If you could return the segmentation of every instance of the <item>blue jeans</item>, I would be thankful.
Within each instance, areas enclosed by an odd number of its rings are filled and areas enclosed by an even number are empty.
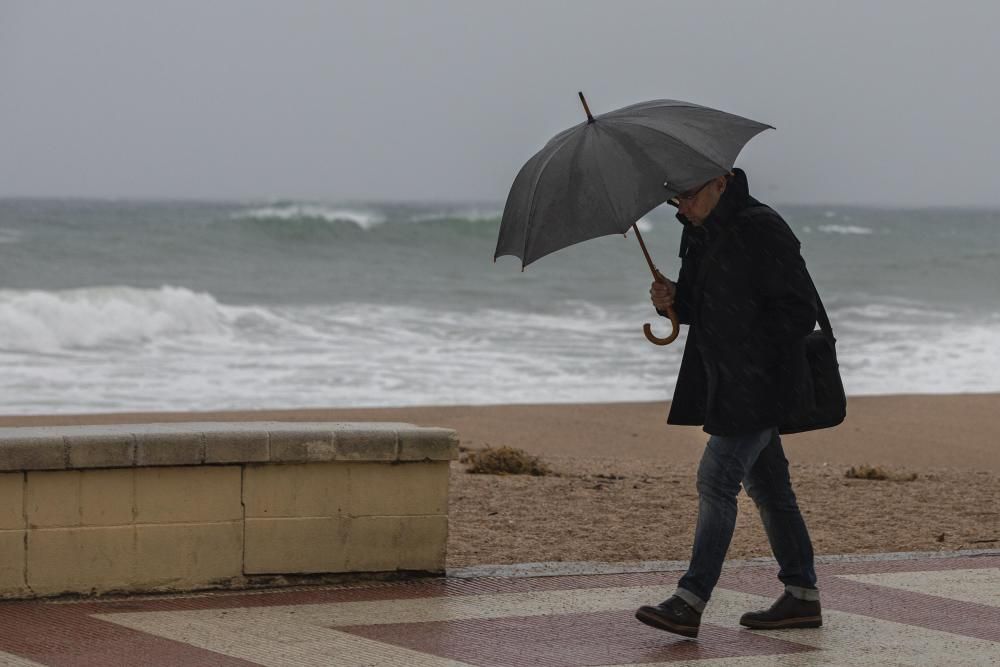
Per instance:
[[[769,428],[762,431],[739,436],[710,436],[697,475],[699,510],[691,562],[688,570],[679,582],[677,595],[700,611],[708,600],[721,574],[722,567],[734,530],[737,512],[737,498],[741,483],[758,508],[775,558],[780,568],[778,577],[790,594],[801,599],[818,599],[811,541],[791,487],[787,460],[784,454],[777,428]]]

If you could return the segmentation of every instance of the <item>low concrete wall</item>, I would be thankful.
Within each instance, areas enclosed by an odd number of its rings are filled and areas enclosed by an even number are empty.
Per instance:
[[[397,571],[444,572],[449,462],[459,456],[455,431],[396,423],[319,423],[251,422],[247,423],[188,423],[0,429],[0,597],[19,597],[235,587],[278,582],[285,576]]]

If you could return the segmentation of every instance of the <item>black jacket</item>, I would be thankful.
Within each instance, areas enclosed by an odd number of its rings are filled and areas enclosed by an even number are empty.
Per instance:
[[[778,213],[749,196],[746,174],[737,168],[716,208],[701,226],[694,226],[681,215],[676,216],[684,226],[680,254],[682,261],[674,307],[681,323],[690,325],[668,420],[669,424],[702,425],[708,434],[737,435],[780,425],[784,413],[809,407],[814,397],[805,358],[805,336],[815,328],[817,310],[814,290],[799,249],[800,243]]]

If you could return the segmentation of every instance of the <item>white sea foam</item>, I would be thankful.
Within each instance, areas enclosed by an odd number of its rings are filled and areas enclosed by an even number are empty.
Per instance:
[[[271,219],[289,220],[298,219],[316,219],[328,222],[350,222],[365,230],[369,229],[385,221],[384,216],[380,213],[372,211],[337,208],[333,208],[316,204],[295,204],[284,206],[279,205],[256,208],[236,213],[233,217],[238,218]]]
[[[0,356],[9,372],[0,376],[0,412],[48,412],[108,410],[244,408],[338,405],[353,406],[523,402],[638,400],[664,396],[680,355],[665,357],[643,339],[638,312],[632,317],[583,302],[567,305],[563,314],[528,313],[493,309],[468,312],[359,303],[336,305],[268,308],[260,319],[226,312],[231,306],[213,305],[223,311],[205,335],[179,333],[133,336],[131,345],[115,341],[113,353],[78,347],[61,347],[56,355],[2,346]]]
[[[859,234],[864,235],[871,234],[872,230],[866,227],[853,225],[822,225],[817,228],[823,232],[841,234]]]
[[[569,402],[659,400],[670,398],[686,336],[665,349],[647,343],[641,325],[652,321],[655,333],[666,335],[670,323],[651,316],[648,302],[627,306],[605,306],[581,300],[557,303],[554,312],[530,312],[490,308],[471,310],[363,303],[243,307],[221,303],[211,295],[177,287],[141,290],[126,286],[53,292],[0,291],[0,357],[6,372],[0,375],[0,412],[65,412],[70,411]],[[830,299],[845,384],[850,394],[1000,391],[1000,315],[971,321],[954,313],[943,314],[904,299],[843,308]]]
[[[846,323],[864,326],[874,321],[895,322],[905,325],[920,322],[948,320],[955,320],[959,316],[955,313],[933,309],[928,305],[915,300],[898,298],[894,299],[869,297],[867,302],[838,308],[837,313],[839,318]]]
[[[0,290],[0,350],[37,351],[41,352],[102,347],[154,341],[161,338],[187,334],[220,334],[227,329],[227,315],[212,296],[177,287],[165,286],[158,289],[140,289],[129,287],[111,286],[48,292],[42,291]]]
[[[410,217],[408,221],[417,223],[435,220],[465,220],[471,222],[479,222],[497,220],[502,217],[503,211],[495,209],[479,209],[474,208],[470,209],[445,210],[428,213],[417,214]]]
[[[957,325],[949,323],[904,327],[896,326],[858,331],[842,328],[843,333],[838,335],[838,354],[846,391],[851,394],[990,392],[1000,390],[1000,333],[994,324],[982,323]]]

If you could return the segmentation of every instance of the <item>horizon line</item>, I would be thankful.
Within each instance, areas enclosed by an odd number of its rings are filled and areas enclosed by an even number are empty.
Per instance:
[[[280,196],[227,196],[125,195],[121,196],[103,195],[22,195],[0,194],[0,202],[26,201],[47,202],[133,203],[218,204],[323,204],[346,205],[362,204],[413,205],[461,205],[484,204],[494,205],[502,210],[504,201],[500,199],[450,198],[420,198],[364,197],[336,198]],[[797,207],[872,209],[1000,211],[1000,202],[991,204],[905,204],[882,202],[859,202],[855,203],[824,201],[783,201],[773,200],[773,206],[778,207],[788,206]]]

